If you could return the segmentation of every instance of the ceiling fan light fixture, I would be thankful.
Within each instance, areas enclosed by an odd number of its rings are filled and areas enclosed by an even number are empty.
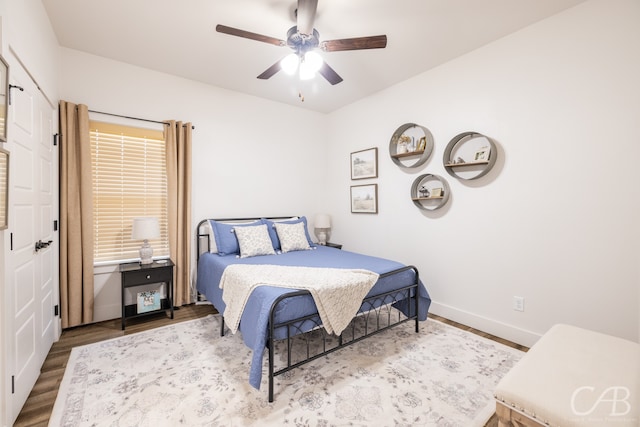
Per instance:
[[[313,79],[322,66],[324,62],[322,58],[317,52],[309,51],[300,57],[300,63],[299,74],[300,80],[308,80]]]
[[[319,71],[323,63],[323,59],[316,51],[310,51],[305,53],[303,62],[315,73],[315,72]]]
[[[298,68],[299,60],[298,56],[295,53],[291,53],[282,59],[280,63],[282,69],[286,74],[290,75],[294,75]]]
[[[315,70],[307,63],[303,61],[300,64],[299,72],[299,76],[300,80],[309,80],[314,78],[316,73],[316,70]]]
[[[282,47],[290,48],[293,53],[275,63],[256,77],[265,81],[281,70],[290,75],[295,75],[296,71],[301,80],[313,79],[317,72],[332,85],[336,85],[344,80],[313,50],[321,49],[326,52],[348,51],[385,48],[387,44],[387,35],[382,35],[320,41],[320,33],[313,27],[316,17],[318,0],[296,0],[297,4],[296,15],[296,24],[288,29],[286,40],[276,38],[219,24],[215,26],[217,32]]]

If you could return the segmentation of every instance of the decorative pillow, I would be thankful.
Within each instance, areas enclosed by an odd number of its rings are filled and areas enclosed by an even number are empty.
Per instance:
[[[241,224],[228,224],[213,220],[210,221],[214,233],[217,250],[219,255],[223,256],[229,254],[239,254],[239,246],[237,238],[234,232],[234,227],[242,227],[253,226],[263,224],[262,220],[258,220],[253,222]]]
[[[281,223],[275,223],[275,227],[280,243],[282,252],[284,253],[292,251],[312,249],[307,239],[305,223],[301,222],[297,222],[293,224]]]
[[[211,224],[210,220],[203,223],[203,234],[204,234],[208,235],[209,241],[209,250],[207,250],[211,253],[218,253],[217,248],[215,240],[215,236]]]
[[[306,217],[303,217],[298,218],[294,218],[290,220],[278,221],[274,221],[268,220],[263,218],[262,220],[268,227],[269,234],[273,243],[274,250],[279,250],[281,246],[280,240],[276,231],[274,224],[289,224],[304,223],[304,232],[308,243],[310,247],[316,247],[315,243],[311,239],[308,230]]]
[[[243,258],[261,255],[271,255],[275,254],[266,224],[261,224],[261,225],[245,227],[234,227],[234,231],[239,244],[240,253],[240,257]]]

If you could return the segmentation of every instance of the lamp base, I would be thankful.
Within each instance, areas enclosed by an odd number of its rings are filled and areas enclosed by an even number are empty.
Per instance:
[[[140,257],[140,264],[144,265],[153,263],[153,258],[152,260],[153,253],[153,249],[149,244],[147,239],[145,239],[143,244],[139,251]]]
[[[325,245],[328,240],[328,232],[323,229],[316,229],[315,232],[318,242],[319,245]]]

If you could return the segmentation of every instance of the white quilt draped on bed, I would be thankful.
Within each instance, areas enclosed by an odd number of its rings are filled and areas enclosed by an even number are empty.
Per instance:
[[[224,271],[219,286],[223,291],[223,300],[226,305],[224,316],[225,321],[233,333],[237,331],[245,304],[254,288],[260,285],[265,285],[297,289],[308,290],[313,297],[325,330],[329,333],[334,333],[338,335],[347,327],[359,308],[363,299],[379,278],[378,274],[367,270],[355,269],[321,268],[268,265],[229,265]]]

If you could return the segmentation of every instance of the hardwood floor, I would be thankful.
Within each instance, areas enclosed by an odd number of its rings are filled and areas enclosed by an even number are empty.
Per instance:
[[[162,313],[142,318],[128,319],[125,331],[120,330],[120,318],[116,319],[79,327],[64,330],[59,341],[54,343],[45,361],[38,379],[29,397],[17,419],[13,427],[46,427],[48,423],[72,348],[135,333],[178,322],[190,320],[216,313],[215,309],[210,305],[194,305],[182,306],[175,311],[174,320]],[[446,319],[430,313],[429,317],[457,327],[526,352],[527,348]],[[497,427],[497,417],[494,415],[484,427]]]

